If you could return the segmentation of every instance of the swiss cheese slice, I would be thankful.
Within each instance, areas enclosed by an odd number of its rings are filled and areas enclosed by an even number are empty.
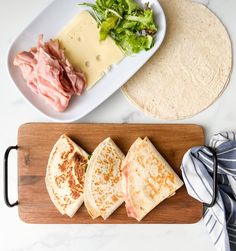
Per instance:
[[[106,40],[100,41],[99,38],[99,29],[98,24],[95,19],[91,16],[89,12],[83,10],[79,15],[75,16],[71,22],[61,31],[57,37],[60,43],[60,46],[65,49],[65,55],[76,70],[80,69],[86,74],[87,80],[87,88],[91,88],[112,66],[112,65],[117,63],[124,57],[124,53],[122,51],[115,43],[112,38],[108,37]]]

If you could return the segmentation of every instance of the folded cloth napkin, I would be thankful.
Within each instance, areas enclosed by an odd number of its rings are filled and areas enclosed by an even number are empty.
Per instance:
[[[218,165],[218,187],[216,203],[211,207],[206,207],[203,216],[205,225],[210,235],[215,246],[218,251],[236,251],[236,132],[225,132],[213,136],[210,142],[209,146],[215,149]],[[184,181],[189,195],[202,202],[207,204],[211,203],[213,194],[213,180],[212,176],[213,168],[213,154],[208,147],[201,146],[199,147],[194,147],[187,152],[184,157],[181,168]]]

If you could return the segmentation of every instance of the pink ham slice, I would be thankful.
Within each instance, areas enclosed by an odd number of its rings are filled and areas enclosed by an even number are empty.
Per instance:
[[[125,205],[128,217],[131,217],[137,219],[137,215],[132,205],[129,195],[128,191],[129,169],[129,165],[131,164],[127,163],[123,168],[123,173],[125,180],[125,192],[124,197],[125,201]]]
[[[28,86],[34,93],[39,95],[43,97],[47,103],[49,103],[56,111],[63,112],[67,108],[72,95],[81,95],[86,85],[86,78],[83,72],[79,71],[75,71],[70,63],[66,58],[62,49],[60,49],[58,40],[51,40],[45,43],[43,41],[43,37],[44,36],[40,35],[38,41],[38,46],[31,49],[29,52],[25,51],[21,52],[15,57],[14,61],[14,65],[19,66],[21,70],[23,76],[26,81]]]

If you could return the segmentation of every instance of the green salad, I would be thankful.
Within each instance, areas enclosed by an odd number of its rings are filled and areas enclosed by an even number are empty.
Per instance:
[[[99,24],[100,30],[100,40],[105,40],[109,34],[123,50],[126,54],[130,55],[139,52],[143,50],[148,50],[153,47],[154,41],[154,36],[157,31],[157,26],[154,21],[153,15],[153,11],[147,2],[143,8],[137,4],[134,0],[96,0],[95,4],[85,2],[79,5],[88,6],[92,8],[95,16]]]

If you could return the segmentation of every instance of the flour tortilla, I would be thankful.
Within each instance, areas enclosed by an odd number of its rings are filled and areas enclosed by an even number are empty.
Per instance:
[[[99,145],[94,151],[90,160],[89,159],[89,164],[86,171],[85,180],[84,202],[84,203],[90,216],[94,219],[100,216],[100,212],[97,206],[91,190],[93,180],[93,170],[94,172],[93,166],[94,161],[100,153],[103,146],[104,146],[105,142],[103,140],[103,142],[99,144]]]
[[[123,183],[125,194],[126,207],[128,216],[135,218],[139,221],[162,201],[167,198],[175,194],[175,191],[181,187],[183,183],[178,176],[155,148],[148,138],[143,139],[138,138],[131,147],[123,163]]]
[[[228,83],[230,78],[232,67],[232,45],[228,34],[224,26],[218,18],[204,5],[187,0],[159,0],[162,6],[166,15],[167,21],[167,32],[166,37],[161,47],[155,54],[135,76],[130,79],[122,89],[123,93],[142,111],[158,118],[171,120],[188,118],[202,111],[212,104],[221,94]]]
[[[124,201],[123,193],[122,188],[122,162],[125,157],[121,151],[112,140],[111,138],[107,138],[97,146],[93,153],[88,165],[85,178],[85,185],[84,202],[89,214],[90,214],[93,219],[101,216],[104,220],[108,218]]]
[[[66,214],[71,217],[73,216],[83,203],[83,192],[84,186],[85,172],[88,160],[88,155],[83,149],[73,142],[70,138],[63,134],[58,140],[51,151],[50,156],[48,162],[45,180],[47,190],[52,201],[61,214]]]

